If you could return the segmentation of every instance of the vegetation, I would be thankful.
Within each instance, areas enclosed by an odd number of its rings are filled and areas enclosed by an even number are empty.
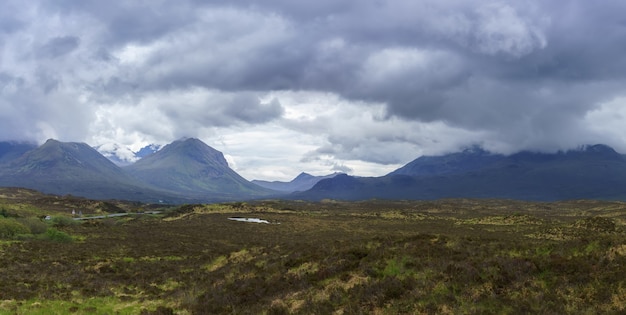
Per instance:
[[[346,203],[326,200],[319,203],[275,201],[180,206],[161,216],[133,216],[48,227],[46,234],[64,233],[82,241],[76,242],[50,241],[58,236],[0,243],[0,309],[9,313],[60,314],[336,314],[503,314],[526,313],[551,314],[626,313],[626,204],[618,202],[584,201],[534,203],[500,200],[381,201]],[[271,222],[266,224],[231,221],[230,217],[260,218]],[[0,218],[18,223],[20,218]]]

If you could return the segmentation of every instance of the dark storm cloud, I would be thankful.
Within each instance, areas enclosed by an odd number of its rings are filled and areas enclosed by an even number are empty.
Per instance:
[[[282,116],[286,110],[279,100],[266,103],[259,102],[260,95],[273,91],[305,91],[331,93],[360,104],[385,104],[384,119],[436,123],[486,136],[473,141],[500,143],[492,147],[548,149],[576,145],[581,141],[601,141],[585,120],[588,113],[625,94],[623,88],[626,78],[626,2],[614,0],[592,2],[583,0],[545,1],[394,0],[336,1],[325,0],[302,2],[284,0],[254,1],[68,1],[41,2],[37,10],[29,9],[28,4],[14,1],[11,6],[25,16],[14,19],[0,19],[0,36],[9,37],[25,29],[33,33],[31,47],[17,40],[1,46],[6,51],[15,49],[15,60],[24,53],[38,51],[20,70],[20,65],[0,72],[25,81],[22,85],[48,93],[60,90],[69,98],[71,84],[76,85],[74,97],[103,106],[128,102],[130,107],[157,95],[174,95],[200,89],[216,94],[216,100],[192,101],[187,109],[173,101],[158,108],[173,120],[179,119],[219,126],[266,123]],[[354,138],[330,134],[326,136],[334,155],[367,159],[371,151],[352,144]],[[12,83],[12,88],[2,93],[5,98],[19,94],[20,86]],[[50,16],[50,30],[36,23]]]
[[[174,126],[180,136],[192,134],[194,129],[206,127],[225,127],[234,125],[249,124],[249,125],[266,123],[281,116],[284,110],[278,100],[273,99],[268,102],[262,102],[256,93],[250,92],[226,93],[214,91],[205,91],[197,89],[172,98],[167,95],[161,95],[144,101],[144,106],[161,110],[169,121],[169,125]]]
[[[284,111],[284,110],[278,100],[274,99],[269,102],[270,103],[264,104],[259,102],[258,97],[254,97],[249,95],[237,95],[230,105],[224,110],[224,114],[236,118],[241,121],[252,124],[264,123],[280,117]]]

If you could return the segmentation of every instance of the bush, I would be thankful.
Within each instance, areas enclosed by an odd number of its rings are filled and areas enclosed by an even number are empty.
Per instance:
[[[0,209],[0,218],[5,218],[18,217],[15,213],[7,212],[9,211],[5,208],[3,207],[1,208]]]
[[[52,222],[53,226],[58,227],[64,227],[72,225],[77,223],[77,221],[76,221],[71,218],[63,216],[56,216],[52,218]]]
[[[17,219],[19,223],[20,223],[27,227],[30,231],[30,233],[35,234],[41,234],[45,233],[48,227],[46,223],[42,222],[39,218],[34,217],[31,217],[27,218],[23,218]]]
[[[13,238],[20,234],[27,234],[30,232],[28,228],[19,222],[14,219],[10,218],[0,218],[0,238]]]
[[[66,233],[55,228],[48,228],[46,232],[45,237],[49,240],[57,242],[66,243],[72,242],[73,240],[72,236]]]

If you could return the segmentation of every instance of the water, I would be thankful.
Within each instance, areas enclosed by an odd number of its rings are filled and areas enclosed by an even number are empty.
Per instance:
[[[257,218],[253,218],[235,217],[229,217],[228,220],[230,220],[242,222],[261,223],[269,224],[270,223],[269,221]]]

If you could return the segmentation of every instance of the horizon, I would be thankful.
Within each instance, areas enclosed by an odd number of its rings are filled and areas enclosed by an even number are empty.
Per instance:
[[[345,173],[376,177],[392,171],[420,156],[440,155],[479,145],[489,151],[506,154],[521,151],[557,152],[592,143],[605,143],[619,152],[626,152],[626,65],[623,60],[626,34],[623,19],[626,3],[614,0],[598,3],[576,0],[558,2],[490,0],[478,3],[468,0],[444,0],[367,2],[326,0],[297,4],[281,1],[204,2],[190,1],[151,3],[106,2],[63,2],[6,0],[0,16],[0,139],[39,142],[52,138],[106,148],[121,159],[132,159],[132,153],[150,144],[164,145],[184,136],[197,138],[224,154],[230,166],[245,178],[284,181],[303,171],[312,174]]]

